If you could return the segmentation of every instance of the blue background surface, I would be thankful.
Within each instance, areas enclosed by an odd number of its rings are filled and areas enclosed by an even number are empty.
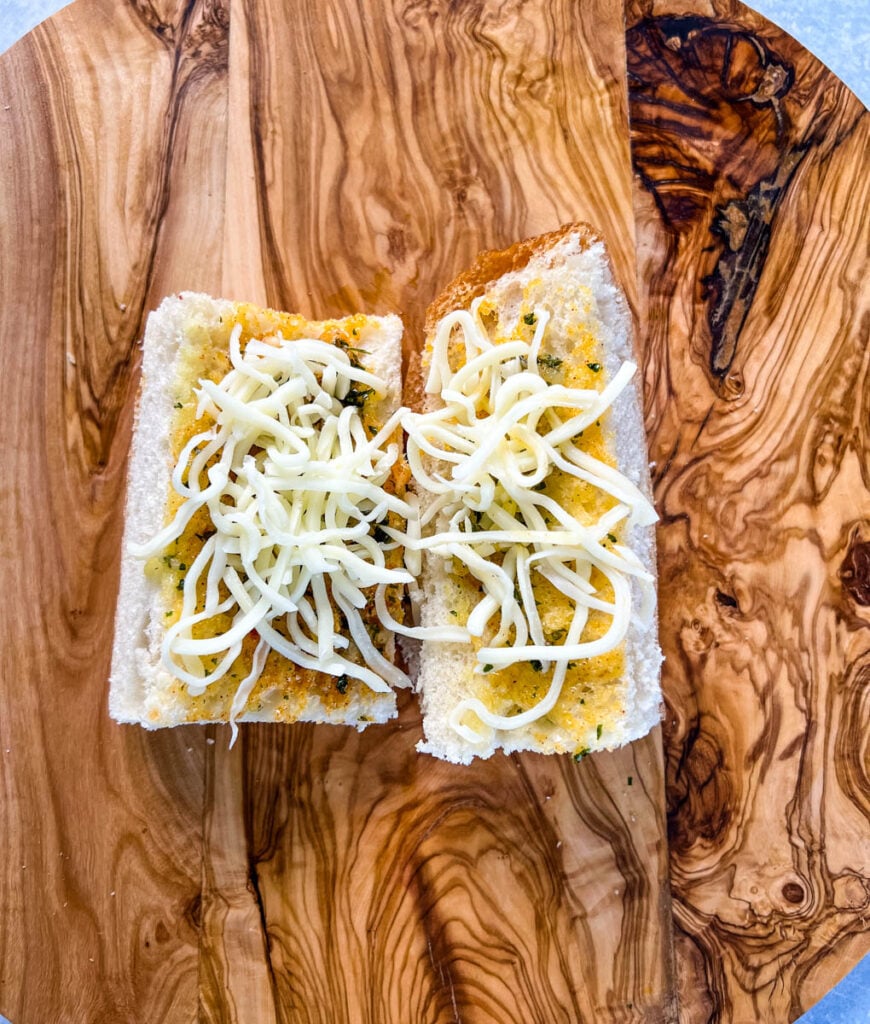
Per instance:
[[[818,1003],[799,1019],[798,1024],[870,1024],[870,955],[868,955],[832,990]]]

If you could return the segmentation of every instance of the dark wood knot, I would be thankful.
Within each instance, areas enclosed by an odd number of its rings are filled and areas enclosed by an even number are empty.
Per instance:
[[[774,218],[806,149],[783,107],[794,82],[794,69],[760,37],[733,23],[694,16],[643,19],[628,30],[626,40],[633,164],[642,183],[655,200],[667,231],[675,236],[700,231],[707,237],[697,269],[697,298],[705,308],[711,346],[710,371],[721,382],[719,396],[727,400],[742,395],[743,381],[730,375],[739,340],[766,263]]]
[[[783,898],[788,902],[792,904],[798,904],[802,903],[805,897],[805,890],[801,885],[795,882],[788,882],[783,886],[782,891]]]
[[[184,916],[190,925],[197,930],[201,929],[203,918],[203,912],[202,897],[201,893],[196,893],[185,907]]]
[[[839,571],[839,576],[844,589],[856,604],[864,606],[870,606],[870,541],[862,541],[854,538]]]

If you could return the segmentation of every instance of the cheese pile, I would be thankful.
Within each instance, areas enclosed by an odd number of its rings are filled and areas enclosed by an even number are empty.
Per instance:
[[[584,431],[599,421],[626,386],[637,368],[625,362],[602,390],[568,387],[552,380],[561,361],[542,350],[550,314],[541,307],[524,316],[526,327],[497,343],[488,337],[477,298],[469,310],[444,316],[435,333],[426,391],[444,404],[428,414],[399,409],[381,426],[367,432],[363,409],[367,396],[384,397],[388,386],[338,346],[317,340],[252,339],[241,349],[241,325],[234,326],[229,343],[231,369],[221,381],[199,380],[197,418],[207,417],[214,425],[192,436],[180,453],[171,483],[181,502],[171,522],[148,543],[133,549],[142,558],[153,557],[182,536],[199,510],[206,508],[211,526],[184,578],[180,613],[164,631],[162,666],[197,696],[230,672],[249,633],[258,637],[249,672],[237,688],[229,714],[234,731],[271,649],[304,669],[357,679],[379,693],[410,681],[376,648],[361,612],[371,598],[382,628],[420,639],[476,646],[477,672],[486,673],[525,662],[552,674],[546,696],[527,711],[499,716],[476,697],[465,698],[454,708],[450,725],[465,741],[478,742],[486,729],[519,729],[547,715],[557,703],[570,663],[606,654],[623,643],[632,613],[633,590],[641,593],[638,621],[648,620],[655,602],[651,576],[614,530],[656,521],[649,500],[624,476],[577,444]],[[409,628],[396,621],[387,608],[387,586],[404,583],[417,600],[423,555],[448,559],[480,584],[480,597],[464,624]],[[596,518],[567,509],[544,491],[552,474],[573,476],[606,497]],[[541,579],[563,596],[572,612],[560,643],[545,636],[534,589]],[[400,455],[400,427],[407,433],[406,455],[425,510],[384,488]],[[591,612],[603,613],[610,623],[602,635],[584,635]],[[404,569],[387,566],[385,553],[401,550]]]
[[[172,487],[183,500],[171,522],[147,544],[134,549],[134,555],[150,558],[181,536],[197,511],[206,506],[213,528],[186,574],[180,616],[166,630],[162,645],[162,665],[196,695],[227,674],[239,654],[245,637],[254,630],[259,638],[249,675],[239,684],[229,716],[234,730],[271,648],[300,667],[360,680],[377,692],[409,684],[409,679],[374,646],[360,611],[367,603],[365,588],[412,582],[412,574],[386,565],[385,554],[402,540],[380,543],[373,536],[375,525],[386,522],[390,511],[407,520],[414,509],[384,487],[401,452],[397,436],[401,409],[369,436],[361,412],[367,396],[383,397],[388,389],[384,381],[360,367],[342,348],[317,340],[250,340],[241,352],[241,325],[236,325],[229,340],[231,371],[219,382],[199,380],[197,416],[213,419],[214,426],[193,436],[183,448],[172,476]],[[350,639],[336,631],[336,610],[343,614],[350,637],[363,663],[347,656]],[[215,625],[228,619],[230,626],[205,636]],[[207,672],[202,660],[210,655],[215,667]]]
[[[486,729],[519,729],[543,717],[556,706],[570,662],[601,655],[616,648],[625,638],[632,611],[632,577],[643,593],[639,619],[648,623],[654,603],[653,579],[630,549],[614,539],[619,524],[645,526],[657,518],[647,498],[622,474],[577,446],[577,439],[608,410],[635,373],[635,365],[625,362],[603,390],[571,388],[546,380],[561,361],[541,351],[550,314],[540,307],[523,319],[535,330],[530,342],[517,336],[494,344],[480,319],[480,298],[467,311],[457,311],[443,318],[435,334],[426,392],[440,397],[444,406],[425,414],[405,414],[401,423],[408,435],[407,460],[417,483],[430,497],[420,525],[428,536],[405,538],[409,546],[458,563],[479,582],[482,596],[470,613],[461,638],[466,644],[487,634],[488,639],[476,652],[478,672],[489,672],[522,662],[535,662],[543,672],[553,669],[548,692],[533,708],[508,716],[495,714],[474,696],[460,701],[451,716],[451,727],[472,744],[483,739],[480,729],[468,723],[470,711]],[[583,522],[542,491],[553,469],[590,484],[612,499],[596,522]],[[560,645],[546,642],[535,600],[534,578],[544,578],[573,608],[570,626]],[[609,615],[610,625],[600,638],[581,640],[592,609]],[[594,568],[609,584],[614,599],[603,601],[590,580]],[[448,631],[429,630],[432,639],[453,639],[458,629]],[[451,352],[465,348],[455,373],[449,364]]]

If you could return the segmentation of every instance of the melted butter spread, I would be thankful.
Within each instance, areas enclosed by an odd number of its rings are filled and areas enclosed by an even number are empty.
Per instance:
[[[440,396],[441,408],[404,418],[408,458],[415,479],[429,494],[421,546],[446,561],[453,600],[450,614],[476,649],[477,665],[470,694],[457,705],[450,724],[468,743],[484,742],[494,729],[530,728],[539,740],[556,730],[567,732],[579,754],[617,720],[624,710],[625,638],[631,615],[631,577],[649,590],[652,579],[625,543],[628,523],[649,524],[657,518],[645,496],[617,471],[609,409],[636,369],[627,363],[609,380],[592,293],[581,287],[574,297],[573,316],[554,331],[539,281],[532,281],[512,322],[501,320],[495,303],[482,296],[469,310],[447,315],[437,327],[430,352],[428,393]]]
[[[183,471],[168,496],[164,530],[141,554],[149,557],[145,570],[162,587],[166,631],[188,620],[182,634],[195,643],[230,636],[241,615],[240,601],[233,601],[225,577],[214,584],[202,570],[191,587],[191,572],[206,547],[222,539],[213,517],[214,501],[190,509],[191,497],[184,488],[205,491],[227,445],[218,446],[191,481],[193,458],[221,428],[231,436],[245,432],[232,413],[202,394],[208,385],[219,388],[233,375],[268,372],[275,382],[252,393],[261,399],[292,378],[291,368],[278,357],[292,344],[312,352],[306,363],[312,388],[294,399],[296,407],[319,396],[324,414],[295,416],[295,434],[305,436],[304,424],[312,425],[316,436],[342,422],[342,441],[329,447],[331,453],[350,451],[372,441],[371,459],[364,459],[357,482],[367,496],[361,506],[373,513],[364,540],[342,541],[357,556],[340,602],[324,587],[305,587],[308,622],[269,610],[269,614],[220,650],[181,655],[165,642],[162,661],[174,679],[169,688],[188,711],[188,720],[234,719],[247,711],[265,712],[274,721],[295,721],[314,697],[328,711],[354,704],[368,706],[392,685],[406,685],[405,677],[383,657],[392,642],[375,609],[375,590],[391,615],[401,617],[404,573],[401,546],[378,532],[385,525],[401,534],[409,508],[403,502],[408,476],[396,414],[389,423],[385,386],[365,371],[366,340],[377,327],[364,315],[314,324],[303,318],[239,304],[218,325],[190,321],[178,357],[170,441],[173,461]],[[263,450],[277,441],[267,424],[261,436],[252,436],[230,463],[230,492],[247,456],[262,472],[271,456]],[[360,525],[358,520],[339,513],[338,525],[332,507],[329,524],[306,522],[312,542],[295,553],[312,565],[324,554],[324,526]],[[321,500],[324,487],[347,488],[349,501],[358,502],[346,466],[332,476],[325,463],[314,476],[313,501]],[[287,506],[287,495],[278,487],[260,496],[261,503],[278,500]],[[246,581],[237,556],[229,555],[244,590]],[[244,397],[250,390],[251,376],[234,384]],[[359,642],[347,637],[352,616]],[[279,424],[287,423],[287,408],[275,414]],[[295,450],[306,446],[285,431]],[[269,643],[261,634],[269,629],[274,633]],[[233,506],[233,498],[224,494],[224,506]],[[275,458],[287,457],[287,443]],[[304,490],[305,482],[289,481]],[[365,563],[381,563],[377,571]]]

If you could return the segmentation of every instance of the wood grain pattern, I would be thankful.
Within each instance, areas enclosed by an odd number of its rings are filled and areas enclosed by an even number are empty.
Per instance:
[[[191,287],[324,316],[356,310],[406,314],[408,356],[416,350],[424,305],[479,251],[583,217],[602,228],[643,331],[648,420],[661,510],[662,628],[668,661],[667,786],[682,1014],[684,1021],[787,1021],[817,999],[868,946],[868,646],[870,546],[867,467],[867,115],[851,96],[797,45],[734,2],[630,1],[628,44],[636,183],[632,204],[623,20],[613,3],[519,2],[201,0],[193,3],[79,0],[0,58],[0,376],[7,541],[1,557],[6,670],[0,683],[0,1011],[17,1024],[53,1021],[655,1022],[675,1020],[660,736],[581,762],[514,755],[463,770],[415,755],[419,716],[408,700],[395,726],[361,735],[336,728],[247,726],[232,752],[222,730],[189,728],[151,735],[108,722],[105,701],[125,462],[143,317],[165,292]]]
[[[246,729],[245,782],[249,788],[247,834],[267,931],[278,1020],[326,1021],[338,1018],[365,1021],[539,1020],[544,1021],[662,1019],[663,950],[633,947],[661,930],[662,892],[649,866],[663,859],[662,837],[639,827],[663,787],[657,753],[594,759],[582,766],[562,759],[511,758],[472,771],[418,757],[413,747],[420,734],[417,712],[406,707],[398,728],[357,736],[338,729]],[[211,994],[223,1004],[227,996],[223,990]]]
[[[289,20],[280,2],[239,2],[234,10],[233,52],[251,72],[234,95],[233,140],[252,147],[254,180],[239,190],[238,200],[257,203],[259,236],[244,250],[262,271],[263,297],[280,306],[331,315],[363,307],[402,312],[409,320],[412,346],[426,305],[483,248],[499,248],[562,223],[567,215],[596,221],[609,241],[622,285],[633,296],[635,277],[630,185],[621,16],[607,3],[577,5],[447,3],[398,0],[386,5],[300,3]],[[594,157],[586,151],[584,137],[598,140]],[[254,273],[237,263],[240,276]]]
[[[868,220],[867,111],[835,78],[796,43],[739,4],[719,1],[691,9],[676,3],[629,4],[627,43],[631,115],[649,425],[659,510],[662,644],[666,655],[666,740],[669,829],[682,1021],[789,1021],[810,1006],[870,948],[870,844],[866,694],[870,657],[867,581],[868,461]]]
[[[247,819],[241,767],[242,746],[230,752],[223,744],[208,760],[206,778],[201,916],[201,951],[199,971],[199,1020],[203,1022],[250,1019],[260,1024],[272,1024],[277,1018],[274,982],[256,877],[251,870],[251,860],[243,824]],[[211,749],[216,743],[214,726],[208,728]]]
[[[204,768],[204,734],[193,728],[153,734],[113,726],[105,710],[126,450],[130,429],[137,346],[145,311],[163,291],[181,284],[219,288],[220,252],[203,259],[187,228],[207,233],[223,220],[224,123],[207,135],[197,128],[193,107],[210,112],[226,103],[226,28],[209,7],[165,4],[165,10],[84,1],[39,28],[0,60],[0,156],[3,178],[0,218],[0,407],[4,444],[2,622],[4,660],[0,746],[3,798],[0,808],[0,1011],[17,1024],[56,1021],[192,1021],[196,1019]],[[205,183],[219,182],[213,207],[183,199]],[[187,170],[185,152],[197,150],[196,171]]]

